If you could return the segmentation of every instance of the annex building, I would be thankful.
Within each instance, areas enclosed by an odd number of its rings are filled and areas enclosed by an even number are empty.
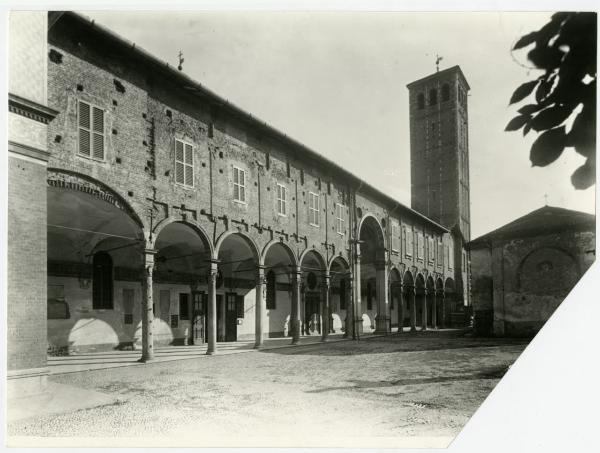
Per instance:
[[[154,344],[207,344],[209,354],[217,353],[219,341],[253,340],[258,348],[266,337],[287,336],[294,343],[303,335],[320,335],[324,341],[333,332],[356,338],[365,332],[387,333],[406,327],[414,330],[461,324],[464,308],[469,305],[469,261],[465,245],[470,235],[468,148],[467,82],[458,65],[409,83],[411,147],[412,209],[376,189],[355,175],[218,96],[188,76],[85,17],[71,12],[13,12],[10,17],[8,251],[8,352],[9,388],[36,390],[45,384],[47,354],[141,346],[141,361],[152,361]]]
[[[472,285],[474,328],[476,334],[486,336],[533,337],[550,317],[595,260],[595,216],[587,213],[549,206],[544,206],[474,240],[468,244],[472,262]]]

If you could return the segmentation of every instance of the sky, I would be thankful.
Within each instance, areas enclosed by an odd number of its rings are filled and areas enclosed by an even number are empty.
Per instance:
[[[439,69],[460,65],[471,87],[469,98],[469,126],[472,239],[546,204],[594,213],[596,187],[580,192],[571,187],[570,175],[585,160],[568,148],[557,162],[546,168],[530,167],[529,149],[537,133],[523,137],[521,132],[503,132],[507,123],[516,113],[517,107],[508,105],[511,94],[518,85],[536,77],[536,72],[528,67],[525,52],[510,52],[511,47],[519,37],[544,25],[552,12],[291,12],[181,11],[139,12],[81,11],[86,15],[175,67],[179,50],[184,56],[183,72],[213,91],[342,166],[410,207],[410,152],[407,84],[435,71],[435,55],[443,56]]]

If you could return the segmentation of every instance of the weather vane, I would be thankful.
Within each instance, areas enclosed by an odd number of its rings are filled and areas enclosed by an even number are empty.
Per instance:
[[[178,68],[179,71],[182,71],[183,67],[182,65],[184,62],[185,61],[183,57],[183,54],[180,50],[178,55],[179,59],[179,63]]]
[[[440,61],[444,58],[443,57],[438,55],[437,53],[436,56],[436,72],[439,72],[439,65]]]

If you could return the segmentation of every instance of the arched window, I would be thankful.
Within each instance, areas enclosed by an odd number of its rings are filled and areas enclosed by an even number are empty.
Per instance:
[[[418,109],[424,109],[425,105],[425,97],[423,93],[419,93],[417,96],[417,99]]]
[[[346,288],[345,279],[340,279],[339,299],[340,303],[340,309],[346,309]]]
[[[113,309],[113,265],[111,257],[107,252],[97,252],[93,258],[93,278],[92,282],[93,292],[93,309]]]
[[[441,97],[442,95],[442,101],[448,101],[450,98],[450,88],[448,84],[444,84],[442,87],[442,92]]]
[[[437,90],[435,89],[433,89],[429,91],[429,105],[431,106],[437,104]]]
[[[266,290],[266,309],[276,309],[276,276],[272,269],[267,273]]]

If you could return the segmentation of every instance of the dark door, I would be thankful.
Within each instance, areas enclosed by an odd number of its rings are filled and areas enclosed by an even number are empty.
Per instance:
[[[307,292],[305,295],[305,318],[304,322],[306,334],[321,333],[320,318],[320,296],[318,292],[312,293]]]
[[[217,341],[221,342],[226,341],[225,334],[225,312],[223,302],[223,295],[217,293],[216,298],[217,324]]]
[[[237,295],[234,293],[227,293],[226,296],[225,319],[225,341],[237,341]]]
[[[203,292],[195,292],[191,294],[193,298],[192,319],[192,344],[201,344],[207,341],[206,323],[207,295]]]

